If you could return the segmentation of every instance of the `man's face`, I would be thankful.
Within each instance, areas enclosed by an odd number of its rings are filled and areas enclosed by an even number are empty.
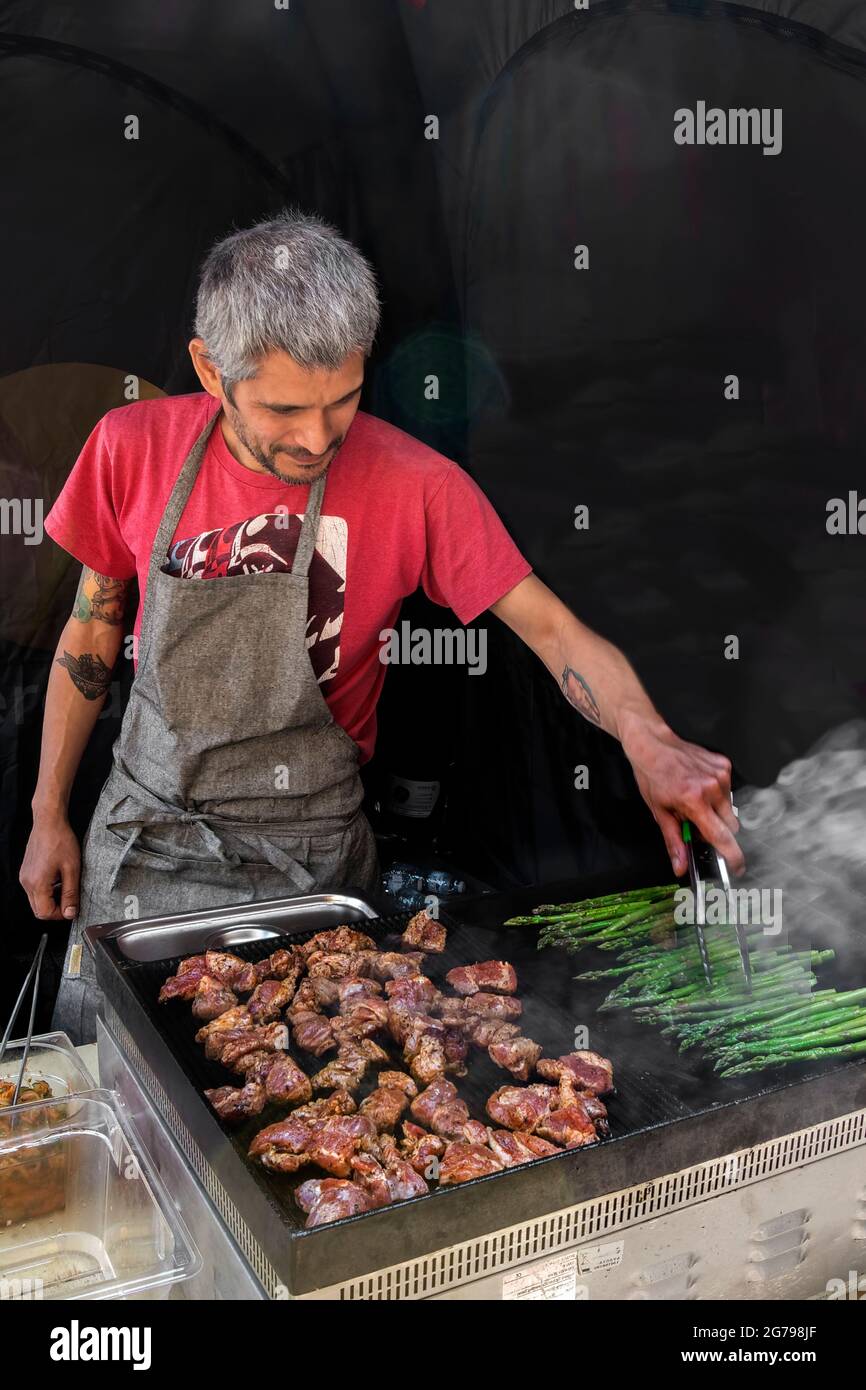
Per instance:
[[[273,352],[263,359],[254,378],[236,383],[229,398],[222,392],[225,442],[241,461],[264,470],[289,485],[306,485],[324,474],[332,462],[357,412],[363,380],[364,357],[360,352],[352,356],[337,370],[317,369],[306,371],[283,352]]]

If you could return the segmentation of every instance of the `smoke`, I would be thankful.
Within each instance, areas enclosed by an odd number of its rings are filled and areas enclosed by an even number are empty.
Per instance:
[[[866,945],[866,721],[854,720],[823,737],[806,756],[783,767],[772,787],[742,789],[734,795],[742,831],[740,841],[747,860],[747,882],[782,892],[785,931],[793,931],[802,945],[807,932],[810,945],[839,947],[854,937]]]

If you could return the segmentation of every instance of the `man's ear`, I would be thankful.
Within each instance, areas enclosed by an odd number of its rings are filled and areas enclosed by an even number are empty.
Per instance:
[[[190,341],[188,348],[195,371],[205,391],[214,397],[221,400],[223,394],[220,374],[208,357],[204,341],[196,337]]]

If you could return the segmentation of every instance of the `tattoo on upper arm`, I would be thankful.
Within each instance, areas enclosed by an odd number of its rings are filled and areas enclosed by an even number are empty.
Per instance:
[[[85,566],[80,579],[72,615],[81,622],[88,622],[94,619],[113,626],[121,625],[124,618],[127,593],[130,581],[116,579],[99,573]]]
[[[73,683],[86,699],[93,700],[101,698],[109,688],[112,671],[98,655],[83,653],[75,656],[64,649],[63,657],[57,659],[57,664],[65,668],[68,672]]]
[[[592,691],[585,679],[571,667],[566,665],[561,676],[561,688],[568,702],[593,724],[601,726],[601,717],[599,708]]]

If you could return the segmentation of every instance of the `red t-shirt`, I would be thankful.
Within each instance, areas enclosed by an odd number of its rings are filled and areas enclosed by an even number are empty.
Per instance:
[[[375,710],[386,670],[378,658],[381,629],[395,627],[401,600],[421,586],[432,601],[450,608],[467,625],[532,572],[482,492],[461,467],[394,426],[359,410],[328,472],[310,580],[308,643],[313,667],[334,718],[360,746],[362,762],[372,755],[376,729]],[[149,560],[158,526],[182,464],[217,403],[206,392],[135,403],[109,412],[94,428],[43,526],[54,540],[87,567],[118,579],[138,578],[141,600],[134,630],[139,633]],[[182,580],[290,568],[309,491],[249,469],[232,457],[217,423],[163,567]]]

